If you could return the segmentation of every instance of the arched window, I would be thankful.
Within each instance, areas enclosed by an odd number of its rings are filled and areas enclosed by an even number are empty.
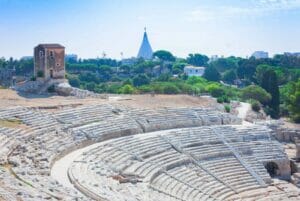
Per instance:
[[[52,51],[50,51],[50,58],[54,58],[54,52]]]

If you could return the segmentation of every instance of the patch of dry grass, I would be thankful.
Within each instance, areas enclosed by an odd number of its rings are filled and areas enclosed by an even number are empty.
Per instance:
[[[6,127],[13,128],[17,127],[22,124],[22,121],[18,119],[0,119],[0,126],[2,127]]]

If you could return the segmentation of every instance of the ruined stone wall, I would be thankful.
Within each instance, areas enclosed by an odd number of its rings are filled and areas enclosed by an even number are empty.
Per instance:
[[[50,78],[50,72],[52,69],[53,73],[53,78],[56,79],[63,79],[65,74],[65,67],[64,56],[65,54],[64,49],[60,48],[47,48],[46,51],[46,56],[47,54],[46,61],[46,71],[45,76],[46,78]]]

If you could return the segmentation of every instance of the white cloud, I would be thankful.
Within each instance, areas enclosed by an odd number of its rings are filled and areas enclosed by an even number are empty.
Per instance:
[[[265,16],[271,14],[275,12],[287,11],[291,10],[300,9],[300,0],[253,0],[253,3],[248,6],[249,7],[243,6],[245,7],[239,6],[225,6],[203,7],[199,7],[187,13],[186,18],[189,21],[207,21],[219,19],[228,19],[244,17],[258,17]]]

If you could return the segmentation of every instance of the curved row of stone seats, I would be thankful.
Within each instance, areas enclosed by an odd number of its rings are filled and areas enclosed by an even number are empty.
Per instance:
[[[210,197],[210,195],[206,194],[198,189],[188,184],[174,178],[169,175],[162,173],[164,174],[161,174],[157,177],[155,179],[151,184],[151,188],[170,196],[170,197],[175,198],[181,200],[191,201],[202,200],[214,200],[216,199]]]
[[[82,159],[83,163],[79,163],[81,172],[90,176],[82,175],[82,182],[89,177],[98,178],[85,186],[93,188],[97,193],[97,180],[114,173],[138,174],[141,178],[138,178],[144,182],[154,181],[157,176],[162,172],[167,172],[175,167],[190,163],[195,160],[190,152],[185,149],[190,149],[207,144],[217,144],[216,150],[221,151],[228,151],[222,140],[210,127],[205,127],[182,129],[160,132],[156,134],[138,135],[119,138],[120,136],[141,133],[141,123],[137,123],[138,119],[144,119],[146,123],[150,125],[150,129],[173,128],[177,126],[176,122],[195,118],[193,126],[197,125],[197,121],[202,123],[201,115],[190,109],[183,108],[178,110],[166,109],[160,111],[144,110],[139,109],[131,112],[126,109],[121,110],[116,107],[95,105],[94,107],[85,106],[63,110],[52,114],[45,112],[36,111],[29,108],[22,110],[24,112],[16,115],[12,112],[8,116],[19,118],[32,129],[30,136],[18,139],[23,140],[20,146],[12,152],[8,160],[14,165],[13,170],[20,178],[53,197],[59,197],[63,199],[78,197],[74,192],[64,188],[54,181],[49,177],[51,165],[58,155],[88,139],[99,140],[104,140],[115,137],[115,139],[108,141],[107,146],[101,146],[90,153],[86,153]],[[223,124],[224,121],[214,120],[214,114],[210,114],[210,111],[204,111],[205,114],[212,117],[211,122]],[[155,119],[155,115],[160,116],[160,120],[151,125],[147,121],[152,118]],[[165,122],[161,121],[165,118],[170,119],[166,127],[164,126]],[[65,125],[73,123],[68,130],[62,129]],[[128,118],[132,113],[141,113],[139,115]],[[229,129],[232,126],[222,127],[221,131]],[[172,115],[176,116],[174,123],[171,119]],[[233,155],[226,154],[222,157],[225,158]],[[203,146],[203,151],[210,151]],[[233,130],[232,138],[237,131]],[[191,152],[200,153],[195,150],[190,150]],[[250,155],[256,151],[249,152]],[[249,132],[255,132],[255,129]],[[203,110],[199,109],[199,113]]]
[[[254,126],[248,127],[250,126],[246,126],[242,127],[226,127],[227,129],[225,130],[221,128],[221,130],[219,131],[219,130],[220,128],[216,128],[216,130],[214,131],[218,132],[218,131],[230,142],[230,141],[234,142],[239,141],[244,141],[242,142],[251,141],[270,140],[270,131],[268,128],[259,126]]]
[[[57,155],[69,149],[69,147],[76,146],[72,136],[68,134],[58,130],[45,132],[41,129],[37,129],[34,134],[24,140],[11,154],[9,158],[9,162],[14,165],[13,170],[16,175],[21,179],[32,186],[37,189],[41,189],[45,193],[51,198],[67,200],[69,199],[73,199],[76,197],[80,197],[73,191],[65,188],[50,177],[50,169]]]
[[[9,138],[7,136],[3,135],[0,134],[0,164],[2,164],[6,163],[7,160],[6,159],[9,152],[10,152],[11,142]]]
[[[74,136],[81,136],[85,135],[88,139],[103,140],[111,138],[115,138],[123,136],[141,133],[142,131],[139,126],[134,120],[127,118],[117,118],[117,117],[112,119],[106,120],[102,120],[101,122],[97,122],[85,125],[71,129],[72,132]]]
[[[223,134],[232,139],[236,132],[239,136],[239,130],[241,126],[216,126],[212,127],[202,127],[179,129],[156,132],[150,134],[129,136],[110,140],[87,153],[84,153],[71,167],[72,178],[87,190],[91,187],[93,193],[97,192],[95,187],[102,185],[98,182],[115,174],[128,175],[135,175],[144,183],[150,183],[151,189],[162,195],[169,196],[171,200],[209,200],[215,196],[222,199],[233,199],[238,197],[238,193],[262,187],[257,179],[258,176],[265,180],[270,178],[262,168],[262,163],[257,160],[255,154],[255,143],[261,142],[265,143],[264,146],[273,146],[271,138],[263,137],[263,135],[269,136],[267,131],[258,135],[261,137],[253,138],[253,141],[238,141],[239,146],[247,145],[251,151],[249,152],[242,150],[239,151],[242,157],[238,157],[232,150],[239,150],[233,146],[233,143],[224,141]],[[98,178],[90,183],[83,182],[91,175]],[[249,133],[255,135],[257,130],[254,126],[251,130],[249,127]],[[119,184],[114,183],[111,188],[120,188]],[[112,181],[108,179],[104,185],[109,186]],[[248,169],[250,166],[257,175],[257,177]],[[231,136],[226,132],[230,127],[232,131]],[[189,167],[189,173],[180,169]],[[207,183],[207,185],[203,185],[203,181],[212,181]],[[110,193],[105,191],[100,193],[99,195],[105,194]],[[281,149],[278,147],[274,146],[274,151]],[[82,175],[75,175],[79,173],[80,171]]]
[[[73,108],[67,108],[54,113],[53,116],[60,122],[66,124],[70,124],[74,126],[87,124],[93,122],[101,121],[116,117],[117,117],[118,114],[111,105],[103,104],[102,105],[98,105],[80,106]]]
[[[17,201],[17,199],[12,195],[10,195],[12,194],[3,189],[2,190],[0,186],[0,200],[2,200],[7,201],[5,200],[12,201]]]
[[[256,157],[253,155],[242,155],[243,158],[260,177],[267,183],[271,183],[271,179],[269,174],[261,161],[258,161]]]
[[[188,147],[183,149],[184,152],[191,154],[198,160],[203,160],[208,158],[212,158],[216,157],[233,155],[226,145],[222,144],[205,144],[207,145],[203,145]]]
[[[166,150],[166,151],[151,157],[143,160],[144,161],[137,161],[129,166],[126,170],[125,168],[124,172],[129,173],[134,173],[138,175],[143,178],[144,178],[143,181],[146,182],[150,180],[156,173],[170,167],[174,166],[178,166],[177,164],[185,163],[189,162],[190,159],[186,156],[181,154],[174,150],[170,149],[171,150]]]
[[[68,108],[54,113],[53,115],[60,123],[69,124],[73,126],[77,126],[84,125],[89,123],[98,122],[104,121],[109,119],[120,118],[132,119],[138,122],[144,132],[183,127],[192,127],[206,125],[210,125],[231,124],[240,123],[239,119],[229,114],[223,114],[223,113],[211,110],[199,108],[195,109],[188,108],[170,109],[171,108],[154,110],[146,109],[135,109],[127,107],[107,105],[92,105],[90,106],[81,106],[73,108]]]
[[[160,136],[156,136],[148,138],[142,138],[144,137],[138,138],[130,136],[129,137],[123,138],[118,139],[114,140],[113,146],[126,152],[134,155],[139,157],[139,159],[144,159],[160,153],[166,150],[171,148],[171,145],[165,141],[164,142]]]
[[[10,153],[20,144],[20,139],[23,139],[23,136],[27,136],[29,134],[25,131],[23,131],[20,129],[8,128],[4,127],[0,127],[0,164],[4,164],[7,163],[7,158]]]
[[[221,142],[221,140],[214,134],[212,130],[207,127],[197,127],[195,128],[183,129],[171,131],[170,132],[168,136],[168,140],[172,143],[177,145],[182,148],[187,147],[193,146],[194,145],[198,146],[202,144],[216,144]]]
[[[201,165],[208,169],[221,180],[224,181],[238,192],[241,192],[255,188],[259,188],[260,186],[256,180],[240,162],[233,156],[226,156],[228,157],[213,158],[202,161],[201,160]],[[237,174],[238,172],[238,176],[237,178]]]
[[[47,128],[48,130],[52,129],[57,125],[57,121],[48,113],[44,112],[39,111],[41,110],[36,110],[28,108],[17,107],[15,108],[9,108],[5,110],[0,111],[0,119],[8,119],[8,120],[12,119],[16,119],[21,120],[21,123],[27,125],[31,127],[31,129],[36,129]]]
[[[19,115],[22,114],[24,114],[28,112],[29,111],[25,108],[21,107],[11,107],[13,108],[0,109],[0,119],[10,119],[14,118]]]
[[[239,119],[229,114],[223,114],[216,111],[199,108],[195,109],[187,108],[172,109],[168,108],[166,109],[159,109],[154,111],[147,109],[136,109],[128,110],[129,115],[137,121],[142,127],[145,133],[146,132],[176,128],[192,127],[207,125],[212,125],[231,124],[240,123]]]
[[[216,200],[220,199],[221,200],[229,196],[234,194],[234,191],[218,181],[214,178],[198,167],[192,164],[187,165],[189,166],[182,166],[176,167],[165,172],[157,176],[151,183],[151,187],[157,190],[174,197],[178,198],[182,200]]]
[[[55,118],[52,117],[49,113],[43,112],[39,110],[28,110],[28,112],[26,113],[20,114],[19,113],[18,118],[22,120],[22,122],[31,127],[31,129],[45,129],[48,131],[53,130],[57,127],[58,123]]]
[[[264,162],[275,160],[277,160],[286,159],[287,157],[286,153],[281,149],[280,150],[279,146],[277,142],[259,141],[261,142],[250,143],[253,153],[258,160]]]
[[[48,200],[52,198],[51,197],[45,193],[37,189],[28,186],[28,184],[24,184],[24,183],[16,179],[15,176],[11,175],[8,170],[2,170],[0,166],[0,201],[2,197],[5,201],[25,200],[28,201],[44,200]]]

